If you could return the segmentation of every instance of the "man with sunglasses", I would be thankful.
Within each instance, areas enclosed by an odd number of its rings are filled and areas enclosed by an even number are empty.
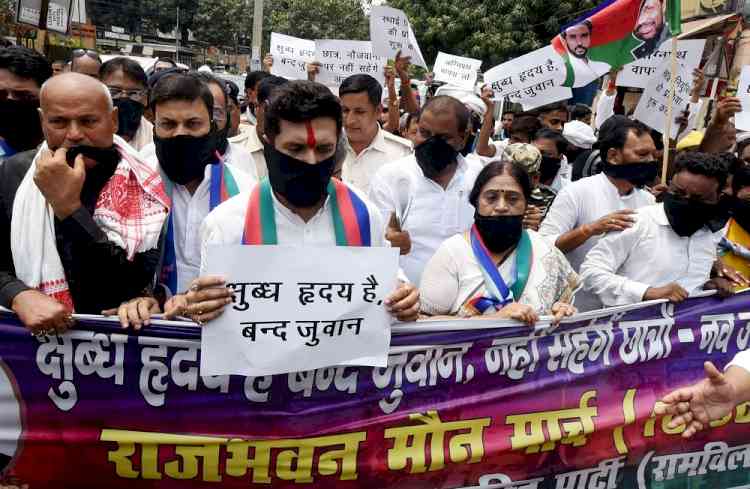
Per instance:
[[[118,110],[118,129],[117,134],[139,151],[153,142],[153,126],[143,115],[148,101],[147,78],[143,69],[137,62],[125,57],[117,57],[108,61],[101,66],[99,73],[100,79],[108,88],[113,100],[114,105]]]
[[[39,117],[39,94],[42,84],[52,76],[52,69],[48,60],[36,51],[20,46],[0,48],[0,161],[17,153],[36,148],[44,140]]]
[[[99,80],[99,70],[102,65],[102,61],[99,55],[96,51],[83,49],[76,49],[72,51],[71,68],[71,72],[81,73],[90,76]]]

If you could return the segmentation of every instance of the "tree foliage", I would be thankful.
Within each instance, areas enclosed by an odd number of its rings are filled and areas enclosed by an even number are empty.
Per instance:
[[[0,0],[0,35],[10,35],[12,32],[11,27],[15,19],[15,1],[11,0]]]
[[[433,63],[438,51],[484,60],[483,70],[487,70],[493,66],[544,46],[557,34],[562,26],[599,3],[597,0],[463,0],[459,2],[452,0],[389,0],[387,4],[406,11],[413,26],[419,44],[428,63]]]

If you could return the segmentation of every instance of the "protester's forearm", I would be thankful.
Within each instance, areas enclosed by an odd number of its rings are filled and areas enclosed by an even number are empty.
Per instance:
[[[581,226],[561,235],[556,241],[555,246],[564,253],[570,252],[576,249],[582,245],[593,236],[590,225],[586,224]]]
[[[706,129],[706,131],[700,147],[700,151],[706,153],[718,153],[722,151],[723,139],[723,135],[727,122],[719,121],[711,121]]]
[[[389,82],[388,89],[388,128],[390,132],[398,135],[400,127],[400,118],[398,98],[395,88],[395,84]]]
[[[494,146],[489,144],[490,138],[494,128],[494,120],[493,115],[488,111],[484,118],[480,131],[479,138],[476,149],[477,154],[486,157],[494,157],[496,153],[496,150]]]
[[[12,308],[13,301],[17,295],[31,289],[27,285],[16,277],[13,273],[5,272],[0,272],[0,306],[10,309]]]

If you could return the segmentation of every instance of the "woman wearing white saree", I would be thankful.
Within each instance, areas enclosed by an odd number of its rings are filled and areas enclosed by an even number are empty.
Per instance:
[[[571,303],[581,281],[560,251],[534,231],[524,230],[522,224],[531,190],[530,178],[522,167],[512,162],[492,162],[486,166],[478,176],[468,199],[475,208],[475,223],[469,231],[452,237],[444,242],[426,266],[420,288],[422,313],[427,316],[446,316],[462,318],[481,318],[514,319],[533,325],[540,315],[553,315],[555,323],[577,312]]]

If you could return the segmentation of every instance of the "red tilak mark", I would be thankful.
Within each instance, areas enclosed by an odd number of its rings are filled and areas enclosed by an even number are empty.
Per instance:
[[[314,131],[312,126],[310,122],[308,120],[305,124],[307,131],[307,144],[309,148],[314,149],[315,149],[317,143]]]

